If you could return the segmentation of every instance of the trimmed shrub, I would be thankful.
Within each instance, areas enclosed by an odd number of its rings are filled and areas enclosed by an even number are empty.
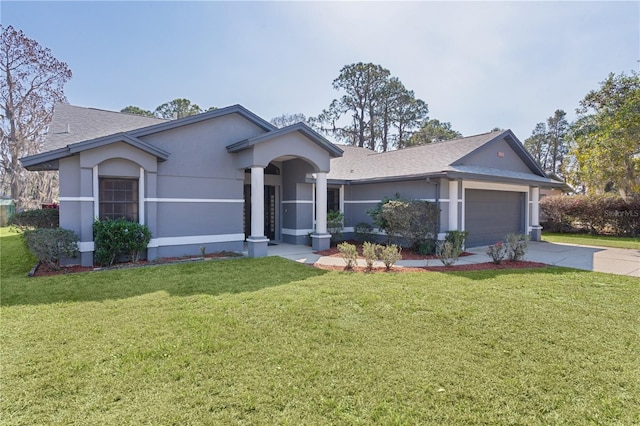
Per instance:
[[[367,241],[371,242],[373,238],[373,225],[367,223],[362,222],[355,225],[354,229],[355,239],[359,242],[363,242]]]
[[[387,236],[387,242],[390,243],[391,235],[388,231],[387,233],[388,225],[387,221],[383,215],[383,206],[391,201],[401,200],[399,193],[396,193],[393,199],[386,196],[377,204],[375,208],[367,210],[367,214],[372,217],[374,225],[381,231],[386,232]]]
[[[147,226],[134,222],[128,221],[124,219],[119,219],[113,220],[107,219],[103,221],[97,220],[93,223],[94,242],[95,246],[94,261],[101,266],[110,266],[117,262],[121,257],[126,256],[133,262],[137,262],[146,248],[151,238],[151,234]]]
[[[377,253],[378,257],[384,264],[387,271],[389,271],[396,262],[402,259],[402,253],[401,255],[402,248],[394,244],[390,244],[385,246],[377,245]]]
[[[13,226],[21,230],[44,228],[58,228],[59,224],[59,210],[55,209],[38,209],[36,210],[29,210],[17,213],[11,216],[8,221],[8,226]]]
[[[387,234],[389,240],[392,236],[399,235],[405,244],[417,251],[421,244],[437,235],[437,230],[438,218],[440,211],[436,204],[427,201],[395,199],[387,201],[380,206],[380,213],[376,213],[379,218],[375,219],[378,223],[378,226],[383,225],[383,229]]]
[[[370,242],[366,241],[363,244],[362,254],[365,259],[365,262],[367,270],[371,271],[373,267],[374,263],[378,257],[379,246]]]
[[[431,255],[435,254],[437,245],[437,241],[438,242],[436,238],[428,238],[426,239],[420,243],[417,249],[417,252],[422,255]]]
[[[510,233],[505,238],[506,249],[505,247],[506,255],[510,261],[518,261],[523,259],[527,251],[528,245],[529,236],[524,234],[520,234]]]
[[[500,264],[506,255],[506,247],[501,240],[492,245],[488,246],[487,255],[491,257],[494,264]]]
[[[56,270],[60,268],[60,259],[76,257],[78,250],[78,237],[73,231],[61,228],[41,228],[32,230],[26,230],[23,235],[25,243],[28,249],[40,262],[44,263],[49,267]]]
[[[452,265],[457,262],[459,258],[460,252],[453,242],[446,240],[438,241],[436,249],[436,254],[443,265],[447,267]]]
[[[447,231],[446,234],[445,241],[449,241],[453,244],[453,248],[458,252],[458,256],[462,253],[465,247],[466,239],[468,236],[468,231],[461,231],[455,230],[453,231]]]
[[[340,254],[346,264],[346,269],[351,269],[357,264],[357,260],[358,256],[356,245],[344,242],[337,245]]]
[[[344,214],[339,211],[329,211],[327,214],[327,230],[331,235],[331,240],[335,242],[341,238],[344,227]]]

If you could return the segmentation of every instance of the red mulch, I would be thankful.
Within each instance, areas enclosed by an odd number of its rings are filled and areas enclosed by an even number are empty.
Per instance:
[[[195,261],[203,259],[202,256],[184,256],[182,257],[172,257],[157,259],[153,261],[141,260],[136,263],[130,262],[118,263],[110,267],[102,267],[96,266],[86,267],[78,265],[68,266],[62,266],[59,270],[52,269],[44,264],[39,264],[32,276],[36,277],[58,275],[82,272],[87,272],[101,270],[122,269],[136,267],[157,265]],[[203,256],[207,259],[230,257],[237,257],[238,253],[221,252],[216,253],[210,253]]]
[[[409,267],[393,266],[390,272],[430,272],[428,271],[441,272],[472,271],[485,270],[504,270],[513,269],[540,268],[549,266],[543,263],[526,261],[502,261],[501,264],[495,264],[492,262],[479,263],[475,264],[455,265],[447,267],[443,266]],[[378,273],[387,272],[384,267],[379,267],[375,268],[371,271],[367,271],[365,267],[354,267],[349,271],[358,272]],[[315,263],[314,267],[325,270],[346,271],[345,267],[339,266],[322,265]]]
[[[411,249],[403,248],[401,252],[402,256],[402,260],[418,260],[435,259],[439,258],[435,255],[426,255],[415,252]],[[337,247],[331,247],[330,249],[322,251],[314,252],[322,256],[336,257],[340,257],[339,251]],[[355,244],[361,259],[362,257],[362,244],[351,241],[347,241],[348,243]],[[463,252],[460,257],[468,256],[472,253]]]

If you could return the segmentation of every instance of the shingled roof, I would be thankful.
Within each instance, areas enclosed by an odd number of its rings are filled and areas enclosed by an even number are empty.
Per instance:
[[[510,130],[493,132],[462,138],[380,153],[368,149],[349,146],[340,146],[344,151],[343,157],[332,159],[328,179],[337,182],[362,183],[366,182],[400,180],[416,177],[440,176],[455,177],[472,176],[503,180],[516,180],[555,185],[555,181],[548,178],[544,172],[533,160]],[[489,143],[504,138],[531,170],[531,173],[459,164],[463,158]]]
[[[67,104],[55,104],[53,118],[48,129],[45,147],[47,151],[65,147],[71,144],[137,129],[165,122],[168,120],[91,108],[80,107]]]

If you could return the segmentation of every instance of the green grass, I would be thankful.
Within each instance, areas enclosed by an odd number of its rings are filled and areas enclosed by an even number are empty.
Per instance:
[[[584,245],[605,247],[631,249],[640,250],[640,238],[607,236],[603,236],[584,234],[548,233],[544,232],[541,238],[545,241],[556,243],[563,243]]]
[[[117,425],[138,424],[460,424],[640,424],[640,326],[640,282],[634,278],[556,268],[456,273],[361,274],[321,271],[279,258],[245,259],[110,271],[31,279],[24,276],[32,264],[18,237],[4,234],[0,237],[1,283],[0,353],[2,390],[0,424],[22,425],[47,424]]]

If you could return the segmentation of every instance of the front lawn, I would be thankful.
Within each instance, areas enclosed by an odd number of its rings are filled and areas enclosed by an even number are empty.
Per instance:
[[[554,243],[562,243],[604,247],[631,249],[640,250],[640,238],[624,237],[607,236],[584,234],[550,233],[543,231],[542,240]]]
[[[1,294],[0,349],[2,393],[0,423],[15,425],[54,424],[113,425],[136,424],[460,424],[640,424],[640,327],[640,282],[634,278],[556,268],[456,273],[390,273],[370,274],[323,271],[278,258],[228,260],[26,279],[25,275],[34,262],[23,250],[19,236],[3,234],[0,239]]]

